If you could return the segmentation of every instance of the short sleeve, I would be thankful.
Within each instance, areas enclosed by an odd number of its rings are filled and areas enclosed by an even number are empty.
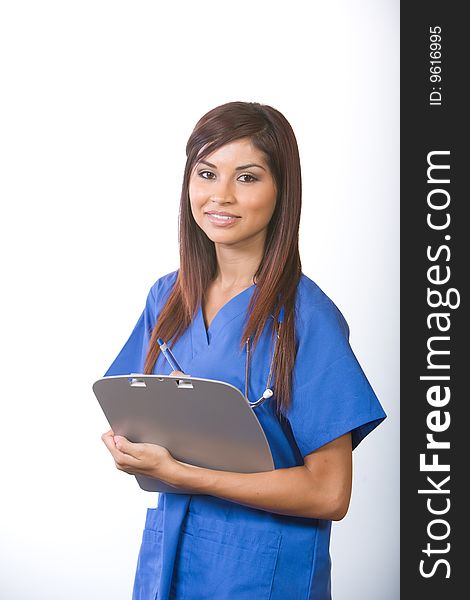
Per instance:
[[[308,320],[300,324],[298,332],[298,344],[294,371],[292,400],[286,414],[298,447],[303,457],[327,443],[351,431],[353,449],[387,416],[349,344],[349,328],[339,309],[330,301],[317,304],[312,307]]]
[[[113,362],[106,372],[104,376],[125,375],[132,373],[143,373],[148,347],[152,332],[159,315],[169,296],[177,279],[178,269],[158,279],[149,290],[144,308],[130,336]]]
[[[143,373],[145,358],[152,330],[156,320],[156,302],[154,294],[154,286],[149,290],[144,309],[127,341],[107,371],[104,376],[119,375],[126,375],[132,373]]]

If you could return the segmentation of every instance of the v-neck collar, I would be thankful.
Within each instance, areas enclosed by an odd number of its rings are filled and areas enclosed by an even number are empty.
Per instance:
[[[201,344],[205,348],[210,347],[211,342],[226,324],[241,313],[245,312],[252,294],[257,284],[252,284],[251,286],[240,292],[222,306],[211,321],[209,328],[206,328],[203,315],[202,307],[202,303],[200,303],[194,319],[193,327],[197,336],[193,336],[193,346]],[[197,343],[194,338],[197,337]],[[197,348],[193,348],[197,352]]]

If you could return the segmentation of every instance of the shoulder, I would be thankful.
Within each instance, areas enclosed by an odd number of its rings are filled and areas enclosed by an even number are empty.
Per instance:
[[[169,294],[173,287],[176,281],[178,273],[178,269],[162,276],[156,280],[150,288],[149,295],[154,298],[157,302],[161,300]]]
[[[333,334],[349,339],[349,327],[345,318],[339,308],[327,294],[320,288],[318,284],[302,272],[297,288],[296,303],[296,321],[300,334],[313,330],[320,332]]]
[[[178,271],[173,271],[162,276],[152,284],[148,292],[146,303],[146,309],[150,316],[151,321],[155,321],[159,313],[165,304],[174,285],[177,278]]]

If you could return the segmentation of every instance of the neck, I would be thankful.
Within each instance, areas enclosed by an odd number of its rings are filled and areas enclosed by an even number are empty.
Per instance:
[[[263,255],[264,247],[264,239],[261,245],[258,239],[245,244],[243,248],[238,247],[215,244],[218,267],[215,282],[223,289],[247,287],[251,286],[254,282],[253,278],[260,264]]]

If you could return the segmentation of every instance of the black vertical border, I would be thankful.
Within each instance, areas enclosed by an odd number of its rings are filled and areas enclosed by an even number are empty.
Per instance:
[[[467,424],[469,394],[464,385],[465,371],[470,371],[470,344],[467,307],[470,254],[470,220],[466,220],[470,198],[464,182],[470,170],[464,138],[468,137],[470,109],[464,110],[465,92],[468,82],[468,45],[470,26],[463,15],[464,3],[428,1],[400,3],[401,51],[400,59],[401,79],[400,93],[401,133],[401,244],[400,255],[401,277],[401,339],[401,448],[401,529],[400,596],[403,600],[467,598],[470,568],[466,563],[465,539],[469,520],[462,516],[467,503],[464,490],[467,480],[470,433]],[[438,383],[420,380],[420,376],[431,373],[450,375],[450,381],[440,383],[449,386],[451,394],[450,402],[439,410],[449,412],[451,421],[448,430],[434,435],[436,439],[450,442],[450,449],[438,451],[439,462],[450,464],[450,472],[420,472],[419,455],[428,452],[428,463],[434,451],[426,450],[428,427],[426,419],[433,409],[426,397],[427,388]],[[427,182],[428,152],[449,150],[450,154],[435,161],[450,164],[450,183],[440,186],[448,191],[451,199],[448,209],[439,212],[429,209],[427,196],[433,185]],[[442,82],[430,82],[430,27],[440,27],[442,32]],[[427,342],[432,335],[450,336],[449,342],[438,342],[451,353],[440,357],[442,364],[450,364],[450,371],[427,370]],[[460,293],[459,308],[430,308],[427,299],[427,287],[444,291],[453,287]],[[450,313],[451,327],[446,333],[428,327],[427,318],[433,311]],[[428,532],[431,520],[444,518],[451,528],[448,537],[438,541],[430,538]],[[428,268],[440,264],[442,275],[448,265],[451,274],[448,284],[432,285],[428,279]],[[431,230],[426,221],[428,212],[436,212],[436,218],[449,213],[452,221],[445,231]],[[449,494],[419,494],[417,490],[433,488],[427,482],[428,475],[438,482],[450,475],[448,484]],[[442,106],[430,106],[429,96],[433,86],[442,89]],[[427,498],[435,509],[446,507],[448,497],[451,504],[447,514],[432,516],[427,507]],[[450,258],[444,249],[434,263],[426,255],[429,246],[433,257],[444,244],[450,248]],[[430,527],[433,535],[444,536],[447,530],[444,524],[436,523]],[[435,568],[434,574],[426,579],[420,573],[420,560],[425,560],[423,568],[428,574]],[[428,557],[423,551],[429,542],[435,552]],[[440,559],[448,560],[450,572],[444,563],[434,564]]]

